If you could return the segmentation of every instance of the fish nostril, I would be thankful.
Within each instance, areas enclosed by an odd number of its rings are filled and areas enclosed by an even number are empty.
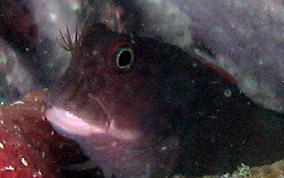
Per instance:
[[[101,87],[105,86],[105,81],[104,77],[97,73],[93,72],[92,74],[88,75],[87,74],[83,77],[85,77],[84,81],[81,86],[83,91],[84,89],[86,92],[87,93],[93,93],[91,92],[99,90]],[[89,73],[88,70],[87,73]],[[90,90],[91,89],[93,90]]]
[[[102,59],[104,57],[100,55],[99,52],[96,51],[90,54],[89,52],[88,52],[82,56],[82,59],[80,63],[82,68],[82,69],[86,69],[91,68],[98,66],[98,59]]]

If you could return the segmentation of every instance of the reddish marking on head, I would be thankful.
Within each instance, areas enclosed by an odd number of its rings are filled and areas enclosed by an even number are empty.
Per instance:
[[[199,60],[200,62],[208,67],[216,73],[220,75],[226,79],[227,81],[236,86],[237,86],[237,82],[233,76],[232,76],[222,68],[208,62],[204,60]]]
[[[127,46],[133,46],[133,44],[123,41],[119,42],[117,42],[112,44],[107,50],[106,48],[105,54],[114,54],[120,47]]]

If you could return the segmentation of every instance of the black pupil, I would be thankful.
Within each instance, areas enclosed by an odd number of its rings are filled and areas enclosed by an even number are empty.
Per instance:
[[[118,65],[121,67],[123,67],[127,65],[131,62],[132,58],[132,56],[131,52],[127,51],[123,51],[123,53],[122,51],[118,57]]]

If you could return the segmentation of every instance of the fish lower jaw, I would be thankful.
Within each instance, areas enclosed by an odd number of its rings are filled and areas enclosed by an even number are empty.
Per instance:
[[[87,122],[81,118],[73,114],[69,111],[56,107],[52,107],[46,111],[46,118],[56,130],[59,130],[59,132],[63,132],[64,134],[68,134],[82,136],[89,136],[93,134],[105,134],[107,131],[107,127],[96,127]]]
[[[86,137],[93,135],[106,135],[121,140],[135,140],[139,138],[140,138],[141,134],[137,131],[129,129],[124,129],[118,128],[115,120],[110,120],[105,126],[99,125],[91,124],[85,120],[73,114],[69,111],[56,107],[51,107],[53,108],[49,108],[46,112],[46,118],[51,124],[55,130],[64,135],[68,134],[69,135],[74,135]]]

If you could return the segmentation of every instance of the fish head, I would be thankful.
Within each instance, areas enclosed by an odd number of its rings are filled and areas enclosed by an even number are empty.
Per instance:
[[[159,65],[164,59],[154,60],[155,56],[153,49],[142,47],[147,43],[125,35],[109,31],[105,25],[97,24],[86,29],[71,43],[71,38],[67,37],[65,48],[71,51],[72,55],[69,68],[58,84],[48,91],[44,100],[51,106],[46,113],[47,120],[52,124],[56,131],[64,136],[75,140],[90,159],[103,168],[106,177],[126,178],[135,177],[166,177],[172,170],[178,153],[179,141],[174,126],[169,118],[176,114],[170,110],[171,106],[162,94],[164,89],[160,83],[161,79],[168,76],[157,75],[164,69]],[[162,51],[165,49],[157,49]]]

